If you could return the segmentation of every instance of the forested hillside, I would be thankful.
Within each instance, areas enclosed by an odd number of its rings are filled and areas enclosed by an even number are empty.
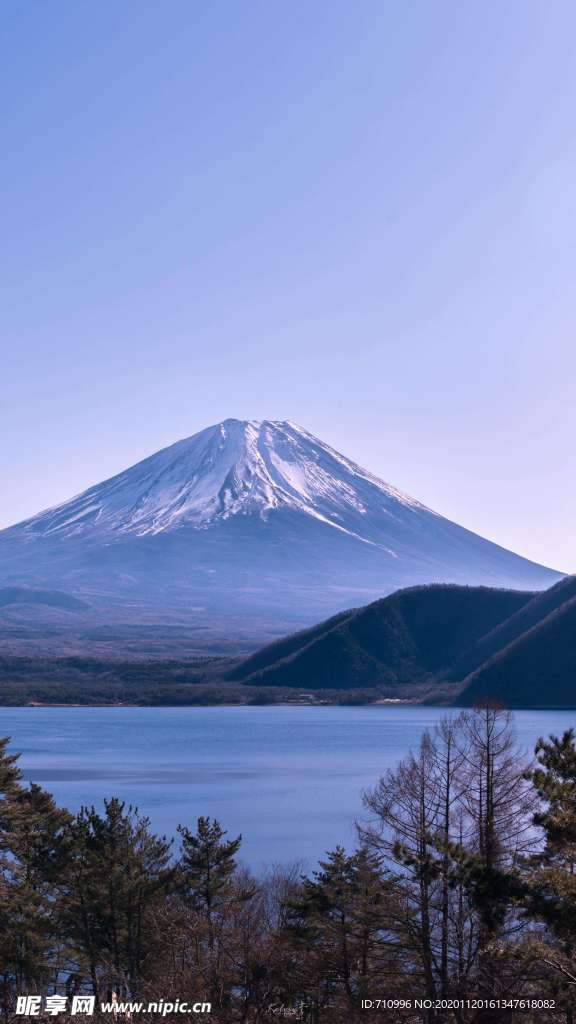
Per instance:
[[[269,686],[352,687],[359,686],[371,687],[430,682],[447,672],[454,659],[470,649],[478,640],[529,602],[532,595],[525,592],[441,584],[402,590],[370,605],[336,617],[314,628],[273,644],[244,661],[229,674],[229,678]]]
[[[488,696],[504,701],[508,707],[562,707],[571,708],[576,706],[576,597],[565,603],[498,653],[467,679],[458,703],[469,705]]]

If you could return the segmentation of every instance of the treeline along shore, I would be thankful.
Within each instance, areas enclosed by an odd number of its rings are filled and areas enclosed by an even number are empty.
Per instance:
[[[241,837],[227,835],[225,825],[208,816],[180,825],[176,842],[153,834],[149,820],[113,796],[101,808],[85,807],[74,817],[36,784],[24,785],[7,738],[0,743],[0,1008],[5,1022],[16,1020],[17,995],[94,995],[97,1009],[114,991],[120,999],[208,1001],[217,1024],[260,1024],[280,1014],[311,1022],[342,1024],[373,1019],[425,1024],[526,1021],[575,1023],[576,1005],[576,748],[574,732],[539,740],[530,761],[516,746],[512,715],[496,705],[486,704],[442,720],[412,752],[367,790],[355,848],[329,850],[314,871],[297,864],[270,867],[257,877],[242,866]],[[386,1001],[386,1005],[362,1008],[363,999]]]

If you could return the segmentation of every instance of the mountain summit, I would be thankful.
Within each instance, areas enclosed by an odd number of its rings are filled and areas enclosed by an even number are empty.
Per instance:
[[[187,527],[204,529],[237,515],[257,516],[266,522],[271,512],[293,510],[368,543],[378,543],[383,516],[425,507],[375,477],[290,421],[243,421],[228,419],[162,450],[125,471],[53,509],[47,510],[8,531],[12,536],[51,537],[154,535]]]
[[[526,560],[458,526],[363,469],[291,421],[261,421],[229,419],[174,444],[64,503],[0,533],[0,583],[56,587],[94,601],[129,607],[194,609],[226,618],[241,615],[272,616],[278,623],[304,622],[415,583],[451,582],[533,589],[549,587],[561,574]]]

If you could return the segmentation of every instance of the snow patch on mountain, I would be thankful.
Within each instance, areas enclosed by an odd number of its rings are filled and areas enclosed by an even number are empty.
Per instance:
[[[185,527],[202,529],[235,516],[257,516],[264,520],[275,510],[292,510],[309,516],[365,542],[372,543],[368,523],[381,524],[382,516],[397,518],[416,510],[430,510],[355,464],[291,421],[243,421],[228,419],[162,450],[125,471],[58,506],[12,528],[33,537],[77,537],[89,533],[114,536],[160,534]]]

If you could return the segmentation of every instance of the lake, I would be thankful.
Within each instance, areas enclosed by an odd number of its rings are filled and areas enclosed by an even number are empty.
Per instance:
[[[265,864],[305,860],[310,868],[324,852],[339,843],[350,847],[354,841],[354,821],[362,814],[361,791],[419,742],[421,733],[447,714],[447,709],[409,706],[327,707],[275,707],[137,708],[0,708],[0,735],[12,736],[12,750],[22,752],[20,763],[24,776],[52,792],[58,803],[76,811],[83,803],[100,806],[104,797],[115,795],[137,806],[150,817],[154,831],[173,835],[179,822],[193,827],[199,815],[216,817],[231,835],[243,833],[242,859],[256,869]],[[576,723],[576,711],[540,711],[514,712],[518,740],[529,751],[539,735],[557,734]]]

